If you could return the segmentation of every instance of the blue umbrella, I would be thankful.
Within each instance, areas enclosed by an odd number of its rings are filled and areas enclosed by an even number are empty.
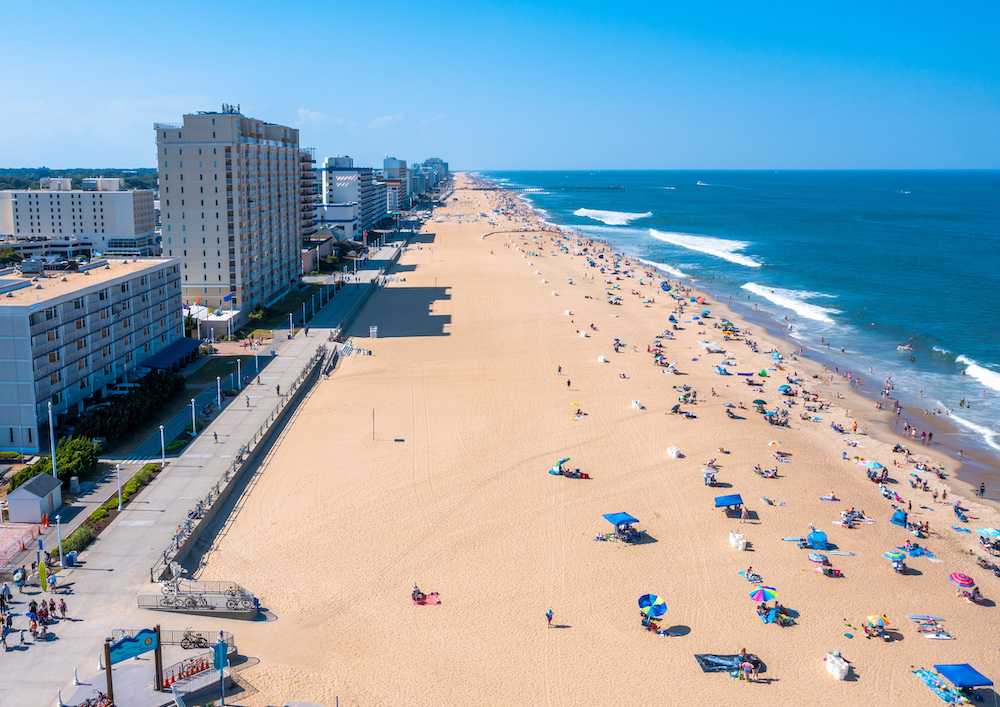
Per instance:
[[[639,598],[638,603],[643,614],[652,618],[657,618],[663,616],[667,610],[667,606],[664,600],[655,595],[647,594]]]
[[[885,468],[880,463],[873,461],[868,461],[865,466],[869,469],[880,469]]]
[[[779,391],[784,391],[791,390],[791,387],[788,385],[783,385],[778,388]]]

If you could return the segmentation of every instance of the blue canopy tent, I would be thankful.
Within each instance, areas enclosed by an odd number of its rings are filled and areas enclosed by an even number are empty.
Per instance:
[[[606,520],[614,525],[617,529],[624,525],[627,525],[639,523],[639,520],[624,512],[617,513],[605,514],[603,516]]]
[[[814,531],[806,537],[807,543],[811,549],[825,550],[828,549],[827,538],[825,533],[818,531]]]
[[[777,360],[781,360],[782,358],[781,354],[777,351],[774,351],[771,356],[772,359]]]
[[[721,508],[738,507],[744,504],[740,494],[730,494],[732,495],[727,495],[715,497],[715,508]]]
[[[672,313],[668,318],[668,321],[675,323],[677,322],[677,320]]]
[[[907,524],[907,515],[905,511],[900,509],[895,511],[890,520],[891,523],[905,528]]]
[[[731,375],[729,371],[723,367],[718,365],[717,370],[717,375]]]
[[[958,688],[967,688],[986,687],[994,685],[993,681],[983,675],[966,663],[967,664],[950,664],[934,665],[933,667],[939,674]]]

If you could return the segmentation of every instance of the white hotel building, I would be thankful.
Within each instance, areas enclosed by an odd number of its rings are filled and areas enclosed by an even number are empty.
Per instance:
[[[214,309],[236,309],[234,324],[240,325],[252,307],[269,305],[287,294],[297,282],[300,271],[300,155],[298,130],[242,116],[234,106],[223,106],[223,111],[183,115],[183,124],[155,124],[160,195],[163,256],[180,258],[184,304],[199,304]]]
[[[178,259],[150,259],[135,261],[95,261],[82,266],[79,271],[57,271],[33,278],[7,276],[0,278],[0,451],[39,452],[39,427],[47,424],[48,403],[52,402],[54,415],[81,413],[85,399],[93,397],[153,356],[180,347],[189,340],[184,340]]]
[[[40,190],[0,190],[0,237],[7,241],[0,244],[22,250],[17,244],[50,240],[75,243],[107,256],[147,256],[156,254],[154,194],[151,190],[125,191],[123,178],[89,178],[82,180],[83,189],[73,190],[69,178],[42,178]],[[28,247],[25,254],[30,255],[32,249]]]

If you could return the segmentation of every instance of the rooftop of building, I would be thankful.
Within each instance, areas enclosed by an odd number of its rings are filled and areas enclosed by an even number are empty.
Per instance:
[[[134,260],[102,260],[83,265],[76,271],[45,271],[45,278],[40,275],[33,277],[26,275],[19,277],[6,276],[0,279],[0,306],[23,306],[65,297],[78,291],[108,282],[123,276],[136,275],[172,262],[180,262],[175,258],[147,258]]]

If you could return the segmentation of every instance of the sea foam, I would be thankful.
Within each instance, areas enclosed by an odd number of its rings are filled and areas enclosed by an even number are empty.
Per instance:
[[[761,263],[738,252],[743,250],[751,244],[749,242],[670,232],[662,232],[650,228],[650,234],[659,240],[692,250],[704,253],[748,267],[760,267]]]
[[[950,418],[961,425],[981,435],[987,445],[996,450],[1000,450],[1000,445],[997,441],[997,433],[989,429],[974,423],[951,413]]]
[[[668,265],[652,261],[639,258],[639,262],[664,272],[677,278],[689,278],[690,276],[678,269]]]
[[[652,212],[638,213],[619,212],[606,210],[598,210],[581,208],[574,211],[574,215],[593,219],[604,223],[610,226],[624,226],[635,220],[652,216]]]
[[[993,390],[1000,391],[1000,373],[986,368],[980,365],[975,361],[963,355],[959,355],[956,359],[956,363],[965,364],[966,375],[971,376]]]
[[[934,351],[943,354],[948,354],[952,353],[951,351],[942,347],[936,345],[932,347],[933,352]]]
[[[833,296],[820,293],[766,287],[750,281],[741,287],[782,307],[793,311],[800,316],[825,323],[835,323],[829,315],[838,311],[809,303],[805,300],[824,297],[829,298]]]

